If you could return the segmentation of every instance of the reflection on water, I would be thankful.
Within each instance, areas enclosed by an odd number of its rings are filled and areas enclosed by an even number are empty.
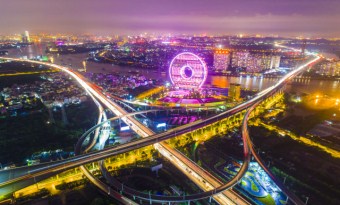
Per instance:
[[[225,88],[229,87],[229,82],[227,78],[223,76],[212,76],[211,79],[211,85],[217,87],[221,88]]]
[[[296,78],[292,83],[288,85],[288,88],[296,92],[301,92],[311,94],[319,93],[321,95],[328,95],[336,98],[340,98],[340,87],[339,81],[316,80],[312,80],[304,78]],[[208,76],[206,83],[208,85],[221,88],[228,88],[231,83],[239,83],[243,88],[253,90],[262,90],[271,86],[277,82],[277,78],[248,77]],[[130,67],[107,64],[88,62],[87,65],[87,70],[90,72],[100,72],[109,73],[116,72],[128,75],[130,75],[130,71],[138,72],[150,78],[155,79],[163,78],[165,80],[169,81],[167,74],[161,74],[160,72],[153,70],[139,69]],[[83,68],[82,61],[88,57],[87,53],[83,54],[55,55],[53,55],[55,63],[65,65],[74,68]],[[9,56],[14,57],[18,57],[26,56],[31,57],[39,55],[46,55],[44,52],[47,44],[38,44],[18,49],[9,49]]]
[[[232,83],[237,83],[241,84],[242,88],[246,89],[255,90],[261,90],[267,88],[271,86],[277,82],[277,79],[266,78],[260,77],[244,77],[240,76],[240,77],[220,76],[209,76],[207,80],[207,84],[211,84],[213,86],[221,88],[228,88],[231,82]]]
[[[28,58],[33,58],[39,55],[39,56],[46,55],[45,51],[46,45],[44,44],[34,44],[26,47],[21,47],[17,49],[8,49],[9,55],[11,57],[21,58],[21,57],[25,56]]]
[[[288,84],[287,88],[294,92],[310,94],[328,95],[328,96],[336,98],[340,98],[340,80],[333,81],[329,80],[311,80],[308,78],[295,78],[292,82]],[[276,83],[278,79],[276,78],[251,77],[238,77],[216,76],[211,76],[207,79],[207,83],[209,83],[213,86],[221,88],[228,88],[231,83],[240,83],[243,88],[253,90],[262,90],[267,88],[271,86]]]
[[[292,91],[299,93],[303,93],[322,96],[325,95],[335,98],[340,98],[340,84],[338,79],[338,81],[320,80],[307,80],[299,82],[294,82],[287,87]]]
[[[335,108],[339,108],[339,105],[340,99],[339,99],[335,97],[331,97],[327,95],[324,95],[312,94],[305,97],[304,98],[303,102],[307,107],[311,109],[318,110],[329,109],[335,107]]]

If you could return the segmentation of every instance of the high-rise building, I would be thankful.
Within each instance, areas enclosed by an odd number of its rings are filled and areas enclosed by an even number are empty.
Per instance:
[[[279,68],[280,66],[281,56],[273,55],[271,58],[271,64],[270,69],[275,68]]]
[[[28,41],[27,37],[23,34],[22,33],[21,38],[22,43],[28,43]]]
[[[239,99],[240,101],[241,89],[241,85],[236,83],[231,83],[228,91],[228,97],[233,99],[234,100],[238,101]]]
[[[262,54],[252,54],[250,58],[254,58],[255,59],[253,64],[249,64],[249,70],[247,67],[247,71],[250,72],[260,72],[266,69],[271,69],[272,60],[272,56],[261,53]]]
[[[232,57],[232,62],[231,60],[232,66],[233,67],[242,67],[246,68],[248,66],[249,56],[250,58],[250,53],[247,51],[236,51],[238,52],[233,52]]]
[[[266,69],[270,69],[277,68],[280,66],[280,62],[281,58],[280,56],[263,54],[264,53],[251,53],[248,51],[237,51],[232,54],[232,67],[237,68],[246,68],[246,72],[256,73],[260,72]]]
[[[340,76],[340,61],[329,61],[331,62],[326,62],[322,63],[319,67],[319,70],[317,72],[322,75],[331,76]]]
[[[27,31],[25,31],[23,35],[22,33],[22,43],[30,43],[30,39],[29,32]]]
[[[27,31],[25,31],[25,35],[29,44],[30,41],[30,39],[29,32]]]
[[[214,70],[219,72],[223,72],[228,70],[230,59],[230,54],[228,50],[223,49],[219,49],[214,52]]]

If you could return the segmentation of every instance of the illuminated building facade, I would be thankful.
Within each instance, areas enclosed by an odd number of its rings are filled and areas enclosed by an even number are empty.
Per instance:
[[[26,37],[28,42],[32,41],[30,40],[30,36],[28,31],[25,31],[25,35]]]
[[[22,33],[22,43],[30,43],[30,39],[29,32],[27,31],[25,31],[23,35]]]
[[[188,52],[183,52],[174,57],[170,64],[169,71],[170,80],[174,86],[183,89],[197,89],[201,87],[204,83],[207,77],[207,69],[206,65],[202,59],[196,55],[192,53]]]
[[[340,61],[331,61],[329,62],[325,62],[320,65],[319,68],[317,72],[322,75],[331,76],[340,76]]]
[[[233,52],[232,55],[232,59],[231,64],[232,62],[232,67],[244,67],[244,68],[248,67],[248,63],[250,55],[251,54],[247,51],[236,51],[238,52]]]
[[[231,66],[235,68],[246,68],[246,71],[249,72],[254,73],[261,72],[266,69],[270,69],[277,68],[281,65],[280,64],[281,57],[276,55],[269,55],[261,53],[257,53],[253,54],[248,51],[237,51],[232,54],[232,62]]]
[[[240,100],[241,92],[241,85],[236,83],[231,83],[228,91],[228,97],[232,99],[237,101]]]
[[[271,64],[270,69],[275,68],[279,68],[280,66],[281,57],[282,56],[274,55],[270,58],[273,58],[271,60]]]
[[[230,60],[230,54],[228,50],[224,50],[220,49],[221,50],[216,50],[214,53],[214,70],[218,72],[223,72],[227,71],[227,70],[229,66]]]

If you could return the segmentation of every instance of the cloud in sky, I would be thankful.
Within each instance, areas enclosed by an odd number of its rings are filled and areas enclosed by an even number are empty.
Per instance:
[[[246,0],[238,1],[216,0],[90,0],[0,0],[0,33],[22,32],[24,30],[37,31],[82,33],[80,32],[103,33],[122,33],[155,32],[198,33],[235,33],[246,32],[267,34],[271,33],[289,35],[307,35],[340,36],[340,1],[336,0]]]

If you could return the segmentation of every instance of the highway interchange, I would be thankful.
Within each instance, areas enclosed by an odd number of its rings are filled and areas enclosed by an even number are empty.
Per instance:
[[[185,200],[194,200],[198,199],[196,195],[201,195],[201,198],[205,198],[221,192],[228,188],[232,187],[240,179],[236,177],[236,182],[228,183],[228,186],[216,183],[216,179],[208,179],[211,177],[199,167],[195,167],[195,163],[191,163],[185,160],[185,155],[184,157],[178,153],[173,154],[168,148],[159,142],[170,138],[176,136],[187,133],[193,130],[203,127],[208,124],[212,123],[246,109],[260,102],[280,89],[285,83],[303,70],[307,66],[317,61],[321,57],[317,56],[314,59],[294,70],[281,79],[278,83],[271,87],[264,90],[251,99],[229,110],[212,117],[173,129],[163,133],[155,134],[132,117],[124,116],[127,112],[111,101],[93,85],[89,84],[77,73],[69,69],[62,66],[51,64],[27,60],[4,58],[8,60],[16,60],[42,64],[63,70],[75,78],[78,82],[104,105],[118,116],[122,116],[122,119],[134,130],[144,138],[125,144],[99,151],[89,153],[55,163],[51,163],[44,167],[29,170],[21,168],[17,169],[25,171],[15,175],[11,172],[15,170],[6,170],[0,172],[1,181],[0,186],[0,193],[12,192],[23,187],[11,185],[22,180],[39,180],[44,176],[49,176],[74,167],[107,158],[107,157],[133,150],[145,146],[153,144],[164,156],[173,161],[177,159],[174,163],[178,167],[184,167],[185,171],[189,170],[193,173],[201,178],[206,179],[201,181],[201,187],[208,189],[214,188],[207,192],[186,196]],[[249,151],[245,147],[245,162],[250,161],[250,157],[247,158]],[[234,204],[234,202],[223,199],[221,202],[228,201],[224,204]],[[240,171],[241,175],[245,169]],[[224,197],[229,196],[225,193]],[[184,160],[186,162],[181,164]]]

